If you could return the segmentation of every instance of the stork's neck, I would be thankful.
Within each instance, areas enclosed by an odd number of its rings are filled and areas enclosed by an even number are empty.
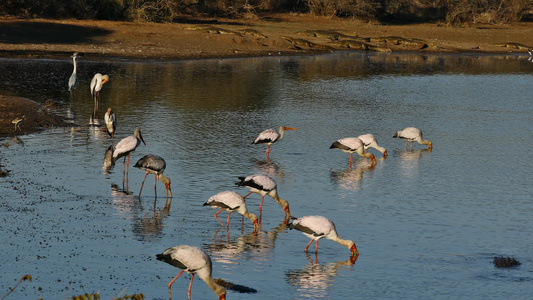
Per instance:
[[[373,146],[376,148],[374,149],[376,149],[382,153],[383,153],[387,150],[385,148],[378,145]]]
[[[282,125],[279,129],[279,135],[280,135],[278,140],[279,140],[283,139],[285,130],[283,126]]]
[[[221,295],[225,295],[227,293],[226,292],[225,288],[221,286],[214,282],[213,277],[212,279],[211,274],[207,274],[202,272],[197,272],[197,275],[203,280],[204,280],[208,287],[220,298]]]
[[[166,186],[170,184],[171,182],[171,180],[167,177],[162,174],[164,173],[158,173],[158,179]]]
[[[340,237],[335,233],[330,236],[332,237],[327,237],[330,239],[350,249],[353,244],[354,246],[354,242],[350,240],[345,240],[340,238]]]
[[[274,192],[277,190],[273,190],[272,196],[275,201],[284,209],[286,209],[289,205],[287,200],[283,199],[278,196],[277,192]]]

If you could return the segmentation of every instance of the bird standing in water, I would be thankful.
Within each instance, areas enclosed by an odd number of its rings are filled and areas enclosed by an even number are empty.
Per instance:
[[[99,109],[98,108],[98,100],[99,94],[104,84],[109,81],[109,76],[107,75],[103,75],[100,73],[96,73],[93,77],[90,84],[91,94],[93,96],[94,100],[95,110]]]
[[[225,225],[218,219],[217,215],[224,210],[228,211],[227,228],[229,228],[229,222],[231,214],[234,211],[240,214],[249,219],[253,223],[254,227],[254,232],[257,232],[259,229],[258,223],[258,219],[256,215],[248,212],[244,198],[239,194],[235,192],[231,191],[223,191],[209,198],[204,205],[208,205],[213,208],[221,208],[214,216],[223,227]]]
[[[372,162],[370,167],[374,167],[377,163],[373,154],[369,153],[364,153],[364,144],[359,138],[350,137],[346,138],[343,138],[336,141],[330,146],[330,149],[339,149],[346,153],[350,153],[349,163],[349,167],[352,168],[353,153],[356,153],[362,157],[370,158]]]
[[[172,300],[171,285],[181,276],[183,272],[191,273],[191,279],[188,291],[188,298],[191,299],[191,291],[194,275],[197,274],[217,296],[219,300],[226,300],[226,292],[225,288],[215,283],[212,277],[212,261],[208,254],[203,250],[197,247],[186,245],[180,245],[166,249],[162,254],[156,254],[156,259],[162,261],[179,268],[182,270],[177,276],[168,283],[169,297]]]
[[[365,152],[368,152],[368,148],[374,148],[379,151],[383,154],[383,158],[386,158],[388,155],[387,150],[383,147],[379,146],[377,140],[373,134],[368,133],[368,134],[361,135],[356,138],[359,138],[363,143]]]
[[[328,219],[322,216],[305,216],[295,220],[291,223],[286,226],[289,228],[298,230],[311,239],[311,240],[304,250],[307,253],[309,247],[313,241],[316,241],[315,254],[318,250],[318,241],[323,238],[326,238],[334,241],[349,248],[353,256],[360,255],[356,247],[354,242],[350,240],[344,240],[339,237],[336,231],[334,223]]]
[[[117,144],[113,153],[113,158],[115,161],[124,156],[124,175],[127,174],[129,169],[129,163],[131,154],[141,142],[146,145],[141,133],[140,129],[136,128],[133,135],[127,137],[123,139]],[[126,168],[126,155],[128,158],[128,163]],[[123,177],[123,185],[124,183],[124,176]]]
[[[77,63],[76,59],[78,58],[79,54],[78,52],[75,52],[71,57],[73,61],[73,71],[69,79],[68,86],[68,91],[72,94],[77,85]]]
[[[156,188],[158,179],[165,185],[166,191],[166,200],[165,207],[169,207],[171,203],[172,199],[171,184],[171,180],[167,177],[162,174],[166,168],[166,163],[164,159],[159,156],[150,154],[146,155],[139,160],[137,162],[134,166],[147,172],[141,186],[139,197],[141,195],[144,183],[147,177],[150,173],[155,175],[155,179],[154,190],[157,198]],[[171,199],[168,203],[169,194]]]
[[[251,191],[244,198],[248,196],[252,193],[256,193],[262,196],[260,207],[260,214],[262,214],[262,207],[263,201],[265,196],[268,195],[274,199],[284,210],[285,215],[284,220],[289,220],[291,216],[288,201],[280,198],[277,192],[277,185],[275,181],[271,178],[267,176],[263,175],[256,174],[245,177],[238,177],[240,181],[235,183],[235,184],[239,186],[243,186],[247,187]]]
[[[406,139],[406,143],[405,146],[407,149],[407,145],[410,141],[411,143],[411,151],[413,148],[413,142],[417,142],[422,145],[428,145],[428,149],[432,151],[432,142],[429,140],[423,140],[423,135],[421,131],[417,128],[412,127],[408,127],[396,132],[393,136],[393,138],[401,138]]]
[[[114,135],[116,128],[117,123],[115,114],[110,107],[108,109],[104,117],[105,122],[107,131],[111,138],[114,139]]]
[[[252,143],[255,144],[267,144],[267,148],[265,153],[267,161],[269,160],[270,146],[272,144],[284,138],[284,132],[287,130],[297,130],[297,128],[291,127],[281,126],[279,129],[279,134],[273,129],[268,129],[261,132]]]

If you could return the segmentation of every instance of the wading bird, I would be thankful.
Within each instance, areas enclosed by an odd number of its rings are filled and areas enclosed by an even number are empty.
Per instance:
[[[252,193],[256,193],[262,196],[261,200],[260,209],[260,215],[262,212],[262,207],[263,201],[265,196],[268,195],[274,199],[284,210],[285,215],[284,220],[289,220],[291,216],[289,205],[287,200],[282,199],[278,196],[277,189],[277,185],[275,181],[271,178],[267,176],[255,174],[245,177],[238,177],[240,181],[235,184],[239,186],[243,186],[247,187],[251,192],[242,198],[245,198]]]
[[[104,117],[105,122],[108,134],[109,134],[112,139],[114,139],[114,135],[116,128],[117,123],[116,121],[116,117],[115,113],[109,107]]]
[[[162,261],[179,268],[182,270],[177,276],[168,283],[169,295],[170,299],[172,299],[171,286],[182,274],[184,272],[191,274],[191,279],[188,291],[188,298],[191,299],[191,291],[194,275],[197,274],[217,296],[219,300],[222,300],[226,299],[226,289],[214,282],[212,275],[212,261],[208,254],[203,250],[197,247],[186,245],[180,245],[166,249],[162,254],[156,254],[156,259]]]
[[[305,216],[295,220],[291,223],[286,226],[291,229],[295,229],[300,231],[307,237],[311,238],[311,240],[304,250],[307,253],[309,247],[313,241],[316,241],[315,254],[318,250],[318,241],[323,238],[326,238],[334,241],[349,248],[353,257],[360,254],[359,253],[354,242],[350,240],[345,240],[338,237],[334,223],[328,219],[322,216]]]
[[[25,115],[21,116],[23,117],[13,119],[11,122],[15,127],[15,131],[17,130],[17,126],[20,131],[21,131],[20,124],[21,123],[22,123],[25,118]]]
[[[68,86],[68,90],[71,94],[73,92],[77,85],[77,63],[76,59],[78,58],[79,54],[78,52],[75,52],[71,57],[73,61],[73,71],[69,79]]]
[[[165,207],[170,206],[172,199],[171,184],[171,180],[167,177],[163,175],[163,173],[166,167],[166,163],[164,159],[159,156],[150,154],[146,155],[137,161],[134,167],[146,171],[146,174],[141,186],[139,197],[141,195],[144,183],[149,173],[155,175],[155,180],[154,189],[156,197],[157,197],[156,187],[158,178],[165,186],[167,203],[166,201]],[[171,199],[168,203],[169,194]]]
[[[281,126],[279,129],[279,134],[273,129],[268,129],[261,132],[252,143],[255,144],[267,144],[267,148],[265,153],[266,155],[266,159],[269,160],[270,145],[284,138],[284,132],[287,130],[298,130],[296,129],[298,128]]]
[[[141,134],[140,129],[136,128],[133,135],[127,137],[123,139],[117,144],[113,153],[113,158],[115,161],[124,156],[124,174],[129,168],[129,163],[131,154],[141,142],[146,144]],[[126,155],[128,158],[128,163],[126,168]]]
[[[90,84],[91,94],[93,96],[95,104],[95,110],[97,110],[98,106],[98,97],[101,90],[104,84],[109,81],[109,76],[107,75],[103,75],[100,73],[96,73],[93,77]]]
[[[365,152],[368,152],[368,148],[374,148],[382,153],[385,159],[388,155],[387,151],[385,148],[378,145],[377,140],[373,134],[368,133],[368,134],[361,135],[356,138],[359,138],[363,143]]]
[[[347,138],[343,138],[336,141],[330,146],[330,149],[339,149],[346,153],[350,153],[349,163],[349,167],[352,168],[353,153],[357,153],[359,156],[369,158],[372,160],[371,167],[375,166],[377,163],[373,154],[369,153],[364,153],[364,144],[359,138],[349,137]]]
[[[428,149],[432,151],[432,142],[429,140],[423,140],[423,136],[422,132],[418,129],[413,127],[407,127],[400,131],[397,131],[393,136],[393,138],[401,138],[406,139],[406,142],[405,147],[407,148],[408,143],[411,142],[411,151],[413,148],[413,142],[417,142],[422,145],[428,145]]]
[[[259,229],[258,223],[258,219],[256,215],[248,212],[246,205],[245,199],[239,194],[235,192],[231,191],[223,191],[209,198],[203,205],[208,205],[213,208],[221,208],[218,212],[213,215],[222,226],[225,225],[218,219],[217,215],[224,210],[228,211],[227,228],[229,228],[230,215],[234,211],[242,215],[247,218],[253,223],[254,227],[254,232],[257,232]]]

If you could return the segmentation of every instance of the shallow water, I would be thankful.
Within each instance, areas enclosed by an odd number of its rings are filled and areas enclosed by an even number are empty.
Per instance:
[[[128,186],[122,185],[122,159],[108,172],[103,169],[105,152],[113,141],[96,126],[46,130],[42,133],[19,136],[23,144],[10,143],[10,148],[0,148],[0,165],[12,172],[0,180],[0,226],[4,242],[0,246],[0,297],[25,274],[33,275],[32,283],[23,282],[8,299],[60,299],[99,291],[104,299],[126,294],[143,293],[147,299],[165,299],[168,295],[167,284],[180,270],[156,260],[154,255],[180,243],[200,246],[212,255],[214,277],[256,289],[258,294],[228,293],[228,299],[457,298],[523,299],[529,297],[533,279],[531,175],[533,162],[527,155],[533,143],[533,104],[531,100],[533,64],[526,55],[501,56],[338,53],[324,56],[157,62],[99,61],[79,60],[79,85],[71,99],[66,91],[72,67],[70,60],[0,60],[0,87],[4,94],[26,97],[42,103],[53,99],[58,113],[70,118],[77,125],[87,125],[93,109],[88,83],[95,72],[111,75],[102,92],[98,114],[101,119],[107,107],[112,107],[118,118],[116,142],[141,127],[145,141],[132,155],[132,164],[147,153],[161,155],[167,161],[166,175],[171,178],[174,197],[169,213],[164,211],[164,186],[159,182],[154,202],[153,175],[148,176],[141,199],[137,196],[145,173],[130,166]],[[347,248],[325,239],[319,243],[318,264],[312,250],[308,258],[303,251],[309,240],[301,233],[285,229],[282,209],[268,197],[264,201],[261,232],[254,236],[252,224],[234,213],[227,233],[212,216],[217,211],[202,205],[210,196],[227,189],[246,194],[248,190],[234,186],[238,176],[262,173],[277,179],[279,195],[289,201],[294,216],[321,214],[333,220],[341,237],[355,241],[361,254],[352,266]],[[328,148],[336,139],[372,132],[389,152],[387,159],[371,148],[378,159],[377,167],[369,169],[369,162],[358,157],[352,169],[348,169],[348,154]],[[265,146],[250,143],[261,130],[282,125],[299,127],[271,147],[270,162],[265,162]],[[435,146],[431,152],[416,143],[412,152],[405,149],[403,141],[391,138],[396,131],[409,126],[419,127]],[[523,265],[512,269],[495,269],[491,260],[499,255],[515,257]],[[193,299],[214,299],[214,295],[201,280],[195,279],[192,292]],[[185,299],[190,276],[173,283],[173,298]],[[246,201],[251,212],[258,213],[260,197],[252,194]]]

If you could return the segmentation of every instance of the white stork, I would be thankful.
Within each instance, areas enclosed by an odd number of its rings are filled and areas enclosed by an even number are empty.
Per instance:
[[[271,178],[267,176],[263,175],[256,174],[245,177],[238,177],[240,181],[235,184],[239,186],[243,186],[247,187],[251,191],[244,198],[248,196],[252,193],[256,193],[262,196],[260,207],[260,213],[262,213],[262,207],[263,201],[265,196],[268,195],[274,199],[284,210],[285,215],[284,220],[289,220],[291,216],[288,201],[280,198],[277,191],[277,185],[275,181]]]
[[[336,141],[330,146],[330,149],[339,149],[346,153],[350,153],[349,163],[349,167],[352,168],[352,159],[353,153],[356,153],[362,157],[370,158],[372,162],[371,167],[374,167],[377,163],[373,154],[369,153],[364,153],[364,144],[359,138],[349,137],[347,138],[343,138]]]
[[[225,225],[218,219],[217,215],[224,210],[228,211],[228,217],[226,226],[229,228],[229,224],[231,213],[235,211],[240,214],[247,218],[253,223],[254,227],[254,232],[257,232],[259,229],[258,223],[258,219],[256,215],[248,212],[246,205],[245,199],[239,194],[235,192],[231,191],[223,191],[209,198],[203,205],[208,205],[213,208],[221,208],[218,212],[213,215],[222,226]]]
[[[311,240],[304,250],[306,254],[309,247],[313,241],[316,241],[315,254],[318,250],[318,241],[323,238],[326,238],[334,241],[349,248],[353,257],[360,254],[359,253],[354,242],[350,240],[345,240],[340,238],[337,233],[334,223],[328,219],[322,216],[305,216],[295,220],[291,223],[286,226],[291,229],[295,229],[300,231],[307,237],[311,238]]]
[[[199,276],[217,296],[219,300],[226,300],[226,292],[225,288],[215,283],[212,277],[212,261],[208,254],[203,250],[197,247],[186,245],[180,245],[166,249],[162,254],[156,254],[156,259],[162,261],[179,268],[182,270],[177,276],[168,283],[169,294],[169,298],[172,299],[171,289],[171,285],[185,272],[192,274],[188,292],[188,298],[191,299],[191,289],[195,273]]]
[[[269,160],[270,145],[282,139],[283,139],[285,130],[297,130],[297,128],[291,127],[281,126],[279,129],[279,134],[273,129],[268,129],[261,132],[252,143],[255,144],[267,144],[267,148],[265,153],[267,161]]]
[[[100,91],[105,83],[109,81],[109,76],[107,75],[103,75],[100,73],[96,73],[93,77],[90,84],[91,95],[93,96],[95,104],[95,110],[97,110],[98,106],[98,98]]]
[[[364,134],[357,137],[358,138],[363,142],[365,151],[368,152],[368,148],[374,148],[379,151],[383,154],[383,158],[386,158],[388,155],[387,150],[383,147],[379,146],[377,140],[373,134],[367,133],[369,134]]]
[[[171,184],[171,180],[167,177],[162,174],[166,168],[166,163],[164,159],[159,156],[150,154],[144,156],[138,160],[134,167],[144,170],[146,173],[144,180],[143,180],[139,194],[139,198],[140,197],[143,187],[145,181],[147,177],[150,173],[155,175],[155,180],[154,189],[157,198],[156,188],[158,179],[165,185],[166,193],[166,200],[165,207],[170,206],[172,199]],[[171,199],[168,203],[169,194]]]
[[[432,151],[432,142],[429,140],[423,140],[423,136],[422,132],[418,129],[413,127],[407,127],[400,131],[398,131],[394,134],[393,138],[401,138],[406,139],[406,143],[405,146],[407,149],[407,145],[410,141],[411,143],[411,150],[413,147],[413,142],[417,142],[422,145],[428,145],[428,149]]]
[[[129,168],[129,163],[131,154],[141,142],[146,145],[141,133],[140,129],[136,128],[134,132],[134,135],[124,138],[117,144],[113,153],[113,158],[115,161],[124,156],[124,174]],[[128,158],[128,163],[126,168],[126,155]]]

